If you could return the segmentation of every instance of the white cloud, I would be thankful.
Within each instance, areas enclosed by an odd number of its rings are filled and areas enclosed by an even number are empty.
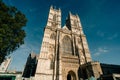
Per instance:
[[[107,40],[111,40],[114,39],[118,37],[118,34],[116,33],[111,36],[107,38],[109,39]]]
[[[97,52],[93,55],[96,56],[98,56],[102,53]]]
[[[103,37],[105,36],[105,33],[100,31],[98,31],[97,34],[98,36]]]
[[[95,50],[94,56],[99,56],[108,52],[110,51],[106,48],[104,47],[102,47],[104,48],[100,47],[99,48]]]
[[[98,48],[99,53],[100,52],[104,52],[104,53],[108,52],[108,50],[104,48]]]

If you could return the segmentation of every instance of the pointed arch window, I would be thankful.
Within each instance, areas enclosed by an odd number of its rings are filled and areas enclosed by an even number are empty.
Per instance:
[[[74,21],[74,26],[77,27],[78,25],[77,21],[75,19]]]
[[[54,22],[58,20],[57,19],[56,20],[57,16],[58,15],[54,14],[53,19]]]
[[[52,33],[50,37],[50,39],[55,40],[56,38],[56,34],[54,33]]]
[[[53,69],[54,67],[54,63],[52,58],[50,64],[50,69]]]
[[[54,61],[52,53],[50,56],[49,54],[50,62],[50,69],[53,69],[54,67]]]
[[[62,47],[63,53],[67,53],[72,54],[72,45],[71,40],[69,36],[64,36],[63,40],[62,41]]]

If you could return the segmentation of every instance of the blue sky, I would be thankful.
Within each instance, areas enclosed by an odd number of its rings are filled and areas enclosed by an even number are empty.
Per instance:
[[[60,8],[62,12],[62,26],[64,25],[65,21],[66,18],[69,12],[69,11],[74,14],[78,14],[81,20],[81,21],[85,35],[86,35],[90,50],[92,57],[92,59],[96,61],[100,61],[101,63],[118,64],[120,65],[120,60],[119,62],[120,54],[120,0],[68,0],[70,1],[66,0],[3,0],[7,5],[14,6],[23,13],[25,14],[28,20],[26,27],[24,29],[26,32],[25,44],[11,54],[12,58],[12,61],[9,67],[9,70],[15,70],[13,69],[19,70],[23,70],[25,63],[30,52],[32,52],[32,51],[38,54],[39,54],[41,44],[43,36],[43,30],[46,25],[49,11],[50,6],[52,5],[56,7],[56,8]]]

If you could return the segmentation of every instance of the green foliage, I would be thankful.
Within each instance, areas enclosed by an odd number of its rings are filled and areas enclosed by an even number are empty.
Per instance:
[[[14,7],[10,7],[6,5],[0,0],[0,64],[2,63],[6,56],[7,56],[12,53],[12,52],[18,48],[19,48],[20,45],[24,43],[25,32],[22,28],[26,25],[27,20],[24,14],[23,14]]]

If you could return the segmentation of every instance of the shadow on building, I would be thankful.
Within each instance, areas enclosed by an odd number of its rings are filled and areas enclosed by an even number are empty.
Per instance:
[[[33,77],[35,74],[37,63],[37,57],[38,55],[34,53],[31,53],[31,55],[30,53],[27,59],[27,60],[23,73],[22,77],[27,78]]]

